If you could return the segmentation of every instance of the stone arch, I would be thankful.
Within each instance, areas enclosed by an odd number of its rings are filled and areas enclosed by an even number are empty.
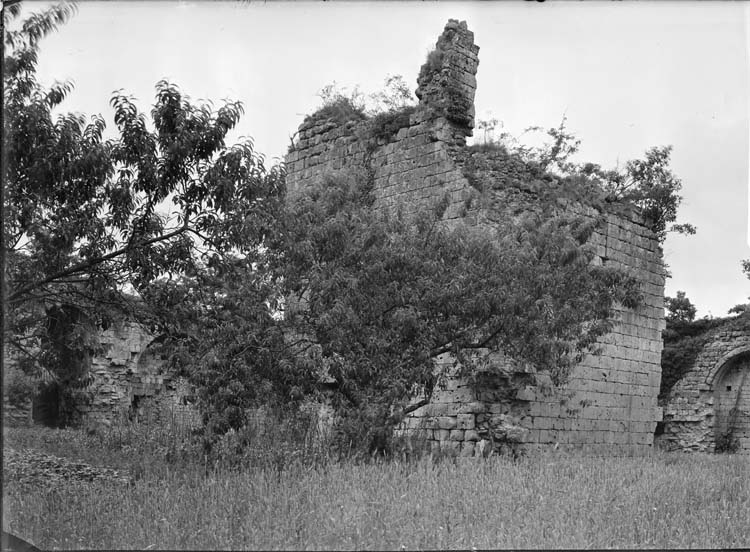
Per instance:
[[[750,377],[750,347],[743,347],[734,350],[721,364],[715,371],[711,383],[713,394],[714,418],[714,433],[715,447],[717,451],[743,451],[750,452]]]
[[[742,453],[750,453],[750,401],[750,379],[748,375],[743,382],[742,376],[750,371],[750,316],[725,319],[703,333],[704,344],[700,352],[671,390],[664,406],[663,434],[658,437],[659,442],[669,450],[702,451],[727,450],[728,426],[739,424],[735,445]],[[730,415],[734,408],[736,421]]]
[[[713,389],[716,382],[720,380],[732,360],[741,355],[750,353],[750,343],[746,343],[746,344],[736,347],[726,353],[717,361],[713,365],[706,375],[705,382],[709,387]]]
[[[135,372],[139,374],[161,374],[165,372],[165,366],[166,360],[158,349],[166,338],[166,333],[152,338],[142,349],[135,360]]]

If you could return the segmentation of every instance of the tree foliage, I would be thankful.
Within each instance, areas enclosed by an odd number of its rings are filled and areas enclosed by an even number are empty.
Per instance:
[[[695,228],[690,224],[671,224],[676,221],[678,208],[682,200],[679,192],[682,186],[680,179],[675,176],[669,166],[672,146],[661,146],[648,149],[644,159],[627,161],[624,172],[608,171],[601,173],[605,186],[616,199],[627,201],[637,205],[644,219],[654,232],[659,240],[663,242],[668,231],[686,234],[695,234]]]
[[[580,327],[568,328],[567,324],[609,316],[613,300],[633,305],[638,302],[635,283],[609,268],[591,265],[593,251],[585,244],[592,231],[591,223],[565,214],[531,213],[520,221],[510,221],[493,236],[463,225],[451,230],[439,224],[440,205],[434,213],[421,213],[416,220],[376,213],[372,209],[372,198],[360,178],[331,179],[293,206],[294,225],[291,242],[293,264],[284,267],[288,285],[297,273],[301,288],[308,295],[302,316],[325,336],[321,342],[335,344],[342,331],[373,348],[362,352],[363,359],[392,343],[395,352],[429,358],[442,353],[467,348],[483,348],[500,344],[517,357],[546,369],[556,366],[575,350]],[[429,345],[415,345],[413,335],[430,335]],[[394,334],[387,337],[367,334],[387,326]],[[345,311],[329,309],[340,309],[347,300],[354,302]],[[413,353],[413,346],[420,346],[420,354]],[[373,319],[386,326],[370,325]],[[590,327],[589,334],[599,330]],[[383,322],[383,309],[388,316]]]
[[[163,329],[171,336],[175,362],[200,386],[209,425],[217,431],[242,425],[247,408],[264,404],[291,405],[326,393],[338,410],[341,446],[374,446],[412,405],[406,406],[420,392],[426,402],[439,379],[438,360],[448,352],[460,361],[467,375],[485,369],[474,354],[497,349],[518,361],[551,373],[556,382],[563,382],[572,366],[595,347],[596,339],[611,330],[611,318],[617,302],[633,308],[639,304],[638,282],[623,272],[591,263],[594,253],[587,243],[593,224],[562,213],[541,212],[501,228],[492,236],[464,225],[451,229],[439,222],[446,203],[412,218],[373,210],[372,180],[365,171],[333,175],[287,204],[265,249],[249,264],[240,262],[224,273],[204,269],[192,284],[169,282],[150,286],[160,294],[151,301],[172,313],[175,326]]]
[[[640,301],[637,281],[620,271],[590,263],[595,253],[587,244],[594,223],[559,212],[530,214],[519,222],[510,221],[493,235],[465,225],[449,228],[439,222],[446,203],[412,218],[374,211],[371,180],[363,173],[330,178],[289,205],[283,248],[279,263],[289,298],[302,306],[286,316],[295,333],[317,346],[328,376],[333,379],[342,404],[359,412],[365,404],[373,411],[372,427],[397,420],[391,408],[402,411],[418,387],[428,398],[440,376],[436,371],[438,357],[451,352],[469,374],[481,367],[472,363],[473,353],[488,349],[501,351],[517,361],[551,373],[557,383],[564,381],[573,365],[594,348],[596,339],[611,330],[611,318],[616,302],[634,308]]]
[[[561,177],[582,176],[595,181],[608,195],[607,201],[636,207],[660,242],[664,241],[668,232],[694,234],[696,230],[690,223],[676,224],[677,215],[682,199],[679,193],[683,185],[669,166],[673,146],[659,146],[648,149],[644,158],[627,161],[624,168],[604,169],[598,164],[588,162],[584,163],[575,162],[571,159],[579,151],[580,141],[567,127],[567,118],[563,117],[559,126],[546,129],[547,140],[540,146],[530,146],[505,131],[495,137],[494,130],[503,124],[496,119],[480,120],[477,125],[483,132],[483,142],[476,147],[483,149],[503,148],[543,171],[549,171]],[[545,132],[542,127],[532,126],[525,130],[523,134]]]
[[[686,296],[685,291],[677,291],[675,298],[667,297],[665,299],[665,304],[667,311],[666,319],[670,322],[691,322],[694,320],[696,313],[696,308]]]
[[[745,313],[750,312],[750,303],[746,303],[744,304],[739,304],[729,309],[728,314],[741,314]],[[750,278],[750,259],[741,260],[742,270],[746,277]]]
[[[120,311],[134,312],[133,296],[145,292],[154,281],[182,276],[190,278],[205,267],[213,267],[242,258],[262,243],[283,193],[283,172],[280,168],[267,169],[249,140],[232,146],[226,144],[227,133],[236,126],[244,110],[239,102],[226,102],[218,108],[193,103],[173,83],[159,81],[150,120],[124,92],[116,92],[111,99],[117,133],[116,139],[104,140],[105,121],[100,115],[88,119],[78,114],[53,115],[73,88],[70,83],[56,84],[46,90],[35,79],[39,39],[74,13],[67,3],[32,16],[7,35],[8,56],[5,80],[7,169],[4,238],[8,262],[7,270],[9,322],[5,336],[27,352],[33,343],[62,358],[76,348],[81,355],[87,346],[75,336],[83,322],[101,326]],[[60,330],[67,341],[58,349]],[[62,361],[47,366],[70,367]]]

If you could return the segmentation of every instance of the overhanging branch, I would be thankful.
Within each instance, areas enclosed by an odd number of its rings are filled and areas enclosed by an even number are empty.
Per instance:
[[[19,301],[24,295],[37,288],[65,277],[84,272],[93,267],[122,255],[130,250],[164,241],[183,233],[188,230],[188,218],[184,222],[183,226],[169,233],[133,245],[129,245],[101,257],[77,264],[67,269],[60,271],[41,280],[25,286],[11,294],[8,299],[8,303],[14,303]]]

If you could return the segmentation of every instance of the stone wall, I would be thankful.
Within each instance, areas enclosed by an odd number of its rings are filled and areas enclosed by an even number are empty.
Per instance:
[[[483,380],[473,386],[458,378],[448,376],[445,388],[434,391],[431,404],[414,412],[405,427],[418,431],[435,445],[448,446],[467,456],[481,453],[498,444],[521,444],[527,449],[553,447],[564,450],[582,450],[590,454],[615,455],[642,454],[651,447],[657,422],[661,419],[661,410],[657,402],[661,373],[660,364],[663,322],[663,273],[656,245],[648,230],[637,224],[612,215],[602,232],[594,235],[591,240],[599,251],[598,262],[636,271],[643,282],[644,305],[637,311],[618,308],[614,331],[599,340],[600,354],[586,356],[574,370],[567,384],[560,388],[542,375],[519,372],[506,360],[496,355],[493,363],[507,365],[508,378],[499,381]],[[444,368],[450,373],[451,359],[443,359]]]
[[[383,208],[400,208],[407,214],[436,203],[447,195],[450,203],[444,219],[461,218],[465,202],[471,195],[471,187],[453,158],[456,152],[464,146],[473,126],[473,104],[479,48],[473,44],[473,34],[467,30],[466,24],[451,20],[437,44],[437,50],[443,52],[431,68],[427,62],[420,72],[418,95],[423,95],[420,104],[410,116],[408,123],[389,138],[372,136],[372,121],[350,121],[343,124],[311,117],[298,130],[298,140],[286,159],[288,189],[291,197],[315,180],[344,169],[365,169],[373,173],[377,205]],[[460,98],[465,111],[452,114],[452,120],[446,118],[446,106]]]
[[[90,373],[93,382],[85,389],[92,400],[77,405],[84,422],[109,424],[119,419],[162,424],[169,423],[190,427],[197,426],[200,421],[194,402],[194,391],[184,378],[176,377],[166,370],[166,363],[159,355],[153,336],[140,325],[130,322],[122,322],[102,332],[100,340],[105,352],[93,358]]]
[[[83,425],[109,425],[124,420],[160,424],[175,424],[180,427],[197,427],[200,423],[200,417],[194,402],[194,390],[184,378],[176,377],[165,369],[166,363],[159,356],[153,335],[140,325],[130,322],[121,322],[99,334],[103,352],[92,357],[86,378],[86,385],[72,390],[73,404],[65,404],[64,408],[72,411],[74,421]],[[25,425],[31,423],[33,410],[42,411],[45,405],[40,405],[41,394],[34,399],[35,408],[29,403],[26,409],[17,407],[4,400],[4,421],[12,425]],[[12,362],[6,362],[7,371],[13,369]]]
[[[3,360],[3,394],[2,421],[4,426],[27,426],[33,424],[33,403],[30,394],[37,381],[25,375],[21,368],[21,358],[19,352],[6,345]]]
[[[3,398],[3,425],[15,427],[24,426],[28,426],[33,423],[32,416],[32,401],[30,400],[26,401],[23,405],[12,404],[5,395]]]
[[[668,395],[664,409],[663,431],[656,441],[668,450],[712,452],[716,449],[717,438],[731,429],[740,453],[750,454],[750,355],[750,317],[744,315],[706,332],[706,343],[691,365],[685,368],[685,375],[673,386]]]
[[[542,376],[509,370],[508,381],[486,381],[475,387],[455,375],[451,357],[440,358],[441,369],[448,372],[444,387],[434,393],[430,404],[414,412],[401,429],[419,433],[436,447],[449,447],[464,455],[479,455],[504,442],[520,443],[529,448],[552,446],[584,450],[596,454],[639,454],[652,446],[654,429],[662,414],[657,402],[661,372],[664,274],[659,243],[636,215],[609,215],[590,241],[597,251],[596,263],[628,269],[640,279],[646,303],[637,311],[618,309],[616,329],[600,341],[601,355],[585,357],[563,389],[556,389]],[[291,197],[315,182],[341,171],[356,170],[373,178],[376,208],[414,212],[447,199],[448,207],[443,218],[449,225],[461,220],[496,231],[497,220],[513,215],[513,194],[524,194],[525,176],[514,172],[518,167],[492,163],[501,172],[489,176],[495,181],[508,180],[513,184],[480,191],[466,170],[479,154],[466,150],[466,137],[471,135],[474,119],[474,98],[479,49],[465,23],[450,20],[419,74],[417,96],[421,99],[403,127],[384,137],[375,120],[338,121],[311,116],[300,126],[298,140],[287,156],[287,184]],[[566,208],[585,213],[589,208],[571,202]],[[493,362],[508,363],[496,355]]]

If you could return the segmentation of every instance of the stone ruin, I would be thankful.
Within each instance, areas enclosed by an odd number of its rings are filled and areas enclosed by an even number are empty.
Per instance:
[[[443,354],[438,363],[448,378],[433,393],[431,403],[413,412],[398,430],[426,439],[433,447],[450,449],[463,456],[477,456],[509,444],[531,449],[552,447],[603,455],[629,455],[647,453],[655,441],[671,450],[714,451],[716,438],[731,426],[742,451],[750,450],[750,382],[747,377],[750,360],[750,322],[733,322],[712,332],[704,348],[664,400],[664,420],[657,400],[661,377],[662,332],[664,325],[664,271],[658,241],[637,214],[609,214],[590,240],[597,252],[596,263],[630,270],[642,283],[644,302],[638,310],[617,309],[615,330],[599,341],[601,355],[589,355],[577,366],[565,386],[556,389],[544,375],[519,369],[499,354],[490,355],[488,361],[508,368],[505,380],[484,380],[478,387],[459,377],[452,358]],[[533,205],[534,189],[527,183],[535,177],[512,155],[468,149],[465,140],[472,134],[479,49],[465,23],[450,20],[420,73],[416,92],[420,104],[405,112],[396,126],[372,133],[372,121],[307,118],[300,127],[297,140],[286,157],[287,185],[291,197],[316,181],[339,171],[364,170],[373,176],[377,208],[413,213],[447,199],[445,225],[463,221],[492,230],[501,220]],[[201,422],[188,381],[167,371],[152,334],[136,323],[122,322],[100,334],[104,353],[93,357],[84,399],[75,405],[82,424],[107,424],[123,419],[196,426]],[[4,400],[4,422],[24,424],[45,416],[38,396],[33,404],[17,407]],[[580,215],[597,215],[582,203],[560,198],[560,204]],[[491,182],[491,186],[478,186],[476,181]]]
[[[750,454],[750,359],[750,315],[741,315],[707,331],[703,337],[704,343],[693,361],[683,368],[683,374],[666,395],[664,402],[664,419],[657,432],[656,442],[666,450],[710,452],[723,450]]]
[[[445,385],[435,391],[430,403],[410,414],[399,430],[425,438],[433,448],[448,448],[463,456],[480,455],[500,446],[519,445],[528,449],[553,447],[604,455],[643,454],[652,448],[655,428],[663,413],[657,402],[661,373],[662,331],[664,327],[664,271],[659,243],[637,214],[606,214],[606,221],[590,239],[597,251],[596,263],[630,270],[642,283],[644,303],[638,310],[617,309],[615,330],[599,341],[601,355],[589,355],[577,366],[565,387],[555,389],[543,376],[509,368],[507,381],[488,381],[477,387],[456,376],[453,359],[445,355],[439,361],[448,374]],[[449,225],[461,220],[492,230],[503,219],[532,204],[534,192],[528,185],[527,168],[513,156],[466,149],[466,138],[472,134],[479,49],[465,22],[450,20],[421,70],[416,94],[420,100],[417,107],[406,112],[400,127],[373,133],[373,120],[342,120],[309,116],[299,128],[298,138],[286,157],[288,193],[293,196],[313,183],[339,171],[357,170],[372,175],[377,209],[399,209],[406,215],[448,199],[443,221]],[[595,216],[589,207],[560,197],[575,214]],[[489,361],[509,364],[506,360],[496,355]],[[493,185],[476,186],[476,178]]]
[[[24,406],[13,405],[4,397],[4,422],[14,425],[37,423],[56,426],[62,409],[67,409],[66,414],[78,424],[88,427],[109,426],[116,422],[127,421],[162,425],[173,424],[177,427],[187,429],[199,426],[201,421],[197,407],[194,388],[184,378],[176,376],[167,369],[167,364],[159,352],[158,339],[142,326],[134,322],[120,321],[98,335],[102,353],[93,356],[83,385],[74,388],[74,403],[64,404],[54,390],[54,386],[48,386]],[[6,369],[12,370],[14,362],[12,358],[5,358]]]

